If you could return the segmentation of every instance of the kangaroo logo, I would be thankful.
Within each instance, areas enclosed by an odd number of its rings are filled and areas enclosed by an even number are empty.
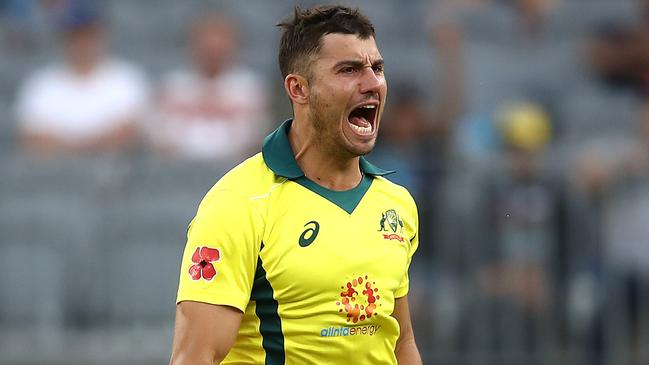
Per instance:
[[[397,233],[397,229],[401,233],[403,233],[404,224],[394,209],[390,209],[383,213],[380,221],[380,227],[379,231],[386,232],[390,231],[386,227],[386,222],[387,222],[393,233]]]

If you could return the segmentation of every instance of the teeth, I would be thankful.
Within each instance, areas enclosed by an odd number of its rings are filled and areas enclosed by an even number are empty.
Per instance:
[[[357,133],[362,134],[368,134],[372,132],[372,128],[371,126],[365,127],[358,126],[350,123],[350,125]]]
[[[366,106],[362,106],[361,108],[368,109],[374,109],[377,107],[374,105],[364,105]]]

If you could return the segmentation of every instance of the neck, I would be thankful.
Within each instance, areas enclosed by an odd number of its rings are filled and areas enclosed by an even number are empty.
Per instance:
[[[99,62],[71,62],[69,65],[70,70],[75,74],[82,77],[85,77],[92,74],[98,66]]]
[[[300,119],[296,116],[289,131],[289,142],[294,153],[297,164],[308,178],[314,182],[328,189],[336,191],[342,191],[349,190],[357,186],[360,182],[362,178],[359,162],[359,156],[345,157],[339,154],[333,153],[332,149],[322,144],[319,137],[308,119]]]
[[[198,72],[203,77],[207,79],[213,79],[220,75],[221,73],[221,69],[219,68],[200,68],[199,67]]]

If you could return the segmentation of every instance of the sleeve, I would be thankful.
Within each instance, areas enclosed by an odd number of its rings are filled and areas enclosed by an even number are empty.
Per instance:
[[[250,200],[229,191],[210,191],[200,205],[197,214],[189,226],[186,245],[182,259],[177,302],[192,301],[232,306],[244,312],[249,300],[263,232],[263,220]]]
[[[400,298],[406,296],[409,290],[409,268],[414,254],[418,247],[419,241],[419,227],[417,207],[411,196],[411,205],[410,214],[407,221],[404,222],[406,226],[406,231],[408,235],[409,248],[406,266],[404,270],[404,274],[400,284],[395,293],[395,298]]]

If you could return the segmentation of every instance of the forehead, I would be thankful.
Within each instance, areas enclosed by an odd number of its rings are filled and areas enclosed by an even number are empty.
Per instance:
[[[336,62],[342,60],[355,60],[364,61],[369,59],[370,63],[382,58],[373,37],[362,39],[356,35],[350,34],[335,34],[327,34],[322,39],[322,46],[320,51],[316,57],[317,61],[332,62]]]

